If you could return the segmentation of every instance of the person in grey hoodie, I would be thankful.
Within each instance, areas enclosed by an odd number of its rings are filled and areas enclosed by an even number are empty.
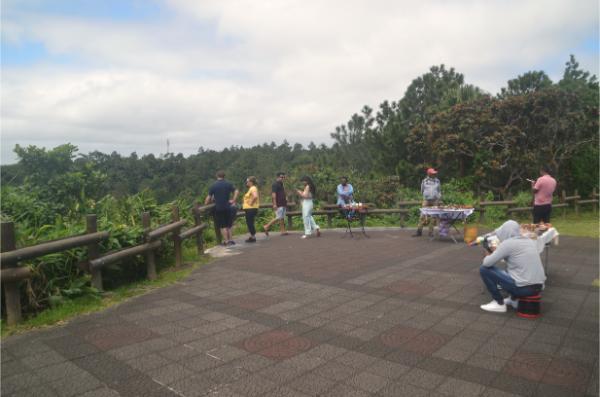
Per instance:
[[[535,295],[543,289],[546,278],[538,250],[534,240],[521,235],[519,223],[510,219],[493,232],[498,238],[500,242],[492,254],[487,253],[480,268],[480,275],[486,287],[493,298],[492,302],[480,306],[483,310],[493,312],[506,312],[508,304],[516,308],[518,297]],[[500,269],[495,265],[503,259],[506,263],[506,271]],[[510,295],[504,299],[497,286],[499,286]]]
[[[427,171],[427,177],[421,181],[421,191],[423,198],[422,207],[428,207],[437,206],[441,197],[441,181],[436,177],[437,171],[430,167]],[[417,231],[412,237],[418,237],[422,236],[422,230],[425,223],[429,222],[429,237],[433,237],[434,220],[430,220],[426,215],[421,215],[418,225]]]

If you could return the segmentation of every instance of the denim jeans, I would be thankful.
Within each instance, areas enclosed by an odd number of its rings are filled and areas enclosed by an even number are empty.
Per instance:
[[[498,285],[510,295],[515,298],[534,295],[540,292],[541,288],[537,285],[518,287],[516,284],[514,279],[505,271],[494,266],[489,267],[481,266],[480,269],[480,274],[484,283],[494,300],[500,304],[503,304],[504,299],[499,290],[498,289]]]
[[[313,203],[312,199],[304,199],[302,202],[302,214],[304,226],[304,235],[311,235],[313,230],[319,229],[319,227],[316,223],[312,215]]]
[[[258,212],[258,209],[254,208],[248,208],[250,209],[245,209],[245,218],[248,230],[251,235],[251,236],[255,236],[256,232],[255,223],[255,218]]]

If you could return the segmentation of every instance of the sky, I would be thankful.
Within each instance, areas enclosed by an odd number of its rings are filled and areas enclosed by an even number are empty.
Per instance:
[[[597,0],[418,0],[253,0],[1,0],[1,138],[0,163],[7,164],[18,161],[12,150],[16,144],[51,148],[68,142],[78,147],[81,154],[95,151],[162,155],[168,151],[190,155],[202,148],[218,150],[232,146],[250,146],[272,142],[331,144],[330,133],[366,105],[376,109],[383,100],[400,100],[412,80],[428,71],[431,66],[444,64],[464,74],[466,82],[495,95],[507,81],[531,70],[543,70],[555,81],[559,81],[570,54],[574,54],[582,68],[599,76],[599,13]]]

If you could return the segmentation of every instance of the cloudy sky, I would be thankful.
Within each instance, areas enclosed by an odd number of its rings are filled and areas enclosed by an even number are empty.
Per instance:
[[[249,146],[272,141],[331,143],[329,134],[365,104],[375,108],[383,101],[400,99],[411,81],[434,65],[443,63],[465,74],[466,81],[494,94],[510,79],[530,70],[545,70],[554,81],[559,80],[570,53],[575,54],[582,67],[598,75],[598,0],[424,0],[420,1],[380,0],[55,0],[2,0],[1,162],[5,164],[16,161],[12,150],[15,144],[50,147],[69,142],[79,147],[81,152],[165,153],[168,138],[171,152],[195,153],[200,146],[217,150],[233,145]]]

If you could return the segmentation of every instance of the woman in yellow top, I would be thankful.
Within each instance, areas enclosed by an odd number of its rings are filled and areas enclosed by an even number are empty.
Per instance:
[[[246,186],[248,187],[248,191],[244,194],[243,199],[243,209],[245,212],[245,218],[248,229],[250,236],[246,241],[248,243],[252,243],[256,242],[255,218],[258,212],[259,206],[259,195],[258,190],[256,186],[257,180],[255,176],[249,176],[246,181]]]

